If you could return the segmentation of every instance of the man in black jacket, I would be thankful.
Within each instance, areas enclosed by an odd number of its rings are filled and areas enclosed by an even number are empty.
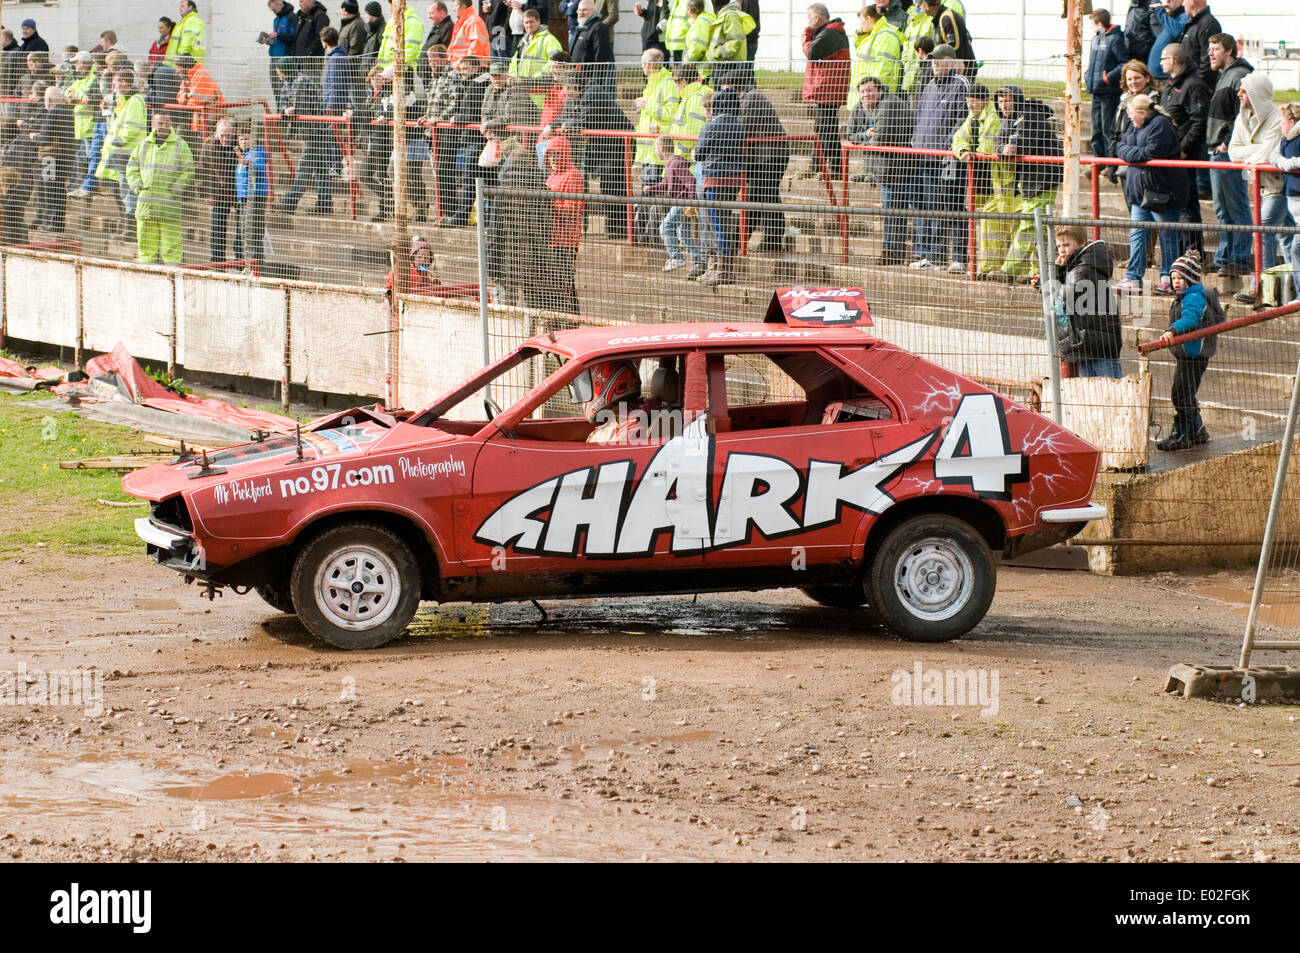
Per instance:
[[[1220,33],[1210,39],[1209,52],[1211,66],[1217,71],[1218,79],[1209,103],[1206,127],[1206,140],[1210,161],[1229,162],[1228,148],[1240,107],[1238,96],[1243,78],[1254,70],[1244,58],[1237,57],[1237,43],[1231,35]],[[1215,214],[1220,224],[1248,225],[1253,220],[1244,178],[1238,169],[1210,172],[1211,191]],[[1251,268],[1251,234],[1244,232],[1221,232],[1217,249],[1213,259],[1213,267],[1226,274],[1237,275],[1246,274]]]
[[[1172,78],[1161,100],[1162,109],[1169,115],[1173,123],[1184,159],[1202,161],[1206,159],[1206,126],[1211,95],[1210,90],[1189,58],[1186,50],[1181,44],[1171,43],[1162,50],[1161,66]],[[1188,175],[1190,191],[1184,210],[1184,220],[1199,225],[1201,220],[1199,188],[1196,174]],[[1191,247],[1203,252],[1203,234],[1199,228],[1180,235],[1180,255]]]
[[[786,130],[770,100],[755,86],[752,76],[738,72],[733,75],[732,84],[739,97],[739,117],[745,138],[746,199],[755,203],[776,204],[780,202],[780,186],[790,158],[788,141],[775,139],[786,135]],[[774,252],[784,250],[786,226],[784,212],[753,212],[747,223],[753,229],[746,240],[749,252]]]
[[[977,65],[969,32],[964,17],[942,3],[942,0],[921,0],[920,5],[921,9],[932,18],[932,36],[936,45],[946,44],[954,48],[957,59],[961,62],[964,75],[969,79],[973,79],[977,71]]]
[[[311,183],[315,183],[316,203],[308,210],[309,214],[330,215],[333,211],[332,184],[328,173],[337,153],[332,130],[325,123],[295,120],[294,116],[321,115],[324,111],[322,90],[315,77],[315,64],[288,56],[280,68],[285,80],[284,100],[288,103],[282,111],[290,121],[290,136],[304,141],[304,150],[290,188],[278,204],[278,211],[293,215],[300,198]]]
[[[475,171],[478,167],[477,162],[486,141],[476,128],[461,128],[453,131],[457,137],[454,179],[446,190],[439,192],[443,215],[438,224],[445,227],[459,227],[467,225],[473,201]],[[468,127],[481,122],[485,94],[490,82],[484,61],[476,55],[465,55],[455,69],[458,75],[457,98],[452,121],[463,127]]]
[[[1184,0],[1183,7],[1189,17],[1179,42],[1187,52],[1188,60],[1207,87],[1213,88],[1217,78],[1216,72],[1210,62],[1208,46],[1212,37],[1223,32],[1220,23],[1212,14],[1208,6],[1207,0]]]
[[[1130,56],[1146,64],[1155,38],[1152,26],[1152,0],[1130,0],[1124,31],[1127,46]]]
[[[580,70],[587,80],[598,82],[606,86],[612,91],[614,87],[613,48],[608,28],[596,12],[593,0],[581,0],[577,8],[578,24],[571,47],[572,62],[580,65]]]
[[[315,0],[300,0],[297,31],[294,40],[294,56],[300,59],[310,57],[302,63],[303,68],[311,70],[313,75],[318,77],[323,65],[324,49],[320,39],[320,32],[330,25],[329,17],[324,7]]]
[[[859,102],[851,116],[847,139],[861,144],[891,147],[910,147],[916,123],[916,112],[909,100],[889,92],[876,76],[863,77],[858,86]],[[912,177],[912,165],[908,156],[897,154],[869,154],[867,166],[880,188],[882,208],[905,208]],[[900,217],[884,218],[883,251],[874,263],[883,267],[905,263],[907,246],[907,219]]]
[[[643,22],[641,28],[642,52],[649,49],[658,49],[667,56],[667,50],[660,28],[660,21],[666,22],[670,12],[671,0],[637,0],[633,10],[641,17]]]
[[[1088,242],[1086,231],[1081,226],[1056,226],[1055,233],[1058,256],[1053,267],[1052,297],[1057,320],[1060,361],[1073,366],[1078,377],[1122,377],[1119,359],[1122,346],[1122,325],[1116,292],[1112,280],[1113,265],[1104,240]]]
[[[49,52],[48,42],[37,33],[36,22],[32,19],[24,19],[21,25],[21,33],[23,38],[19,48],[26,54],[34,51],[43,52]]]

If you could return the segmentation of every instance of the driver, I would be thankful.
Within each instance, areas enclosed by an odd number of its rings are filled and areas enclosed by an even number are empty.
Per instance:
[[[642,436],[647,415],[635,411],[648,409],[641,395],[641,380],[636,364],[630,361],[601,362],[591,369],[592,397],[582,405],[587,419],[598,426],[587,436],[587,443],[604,444],[626,443]]]

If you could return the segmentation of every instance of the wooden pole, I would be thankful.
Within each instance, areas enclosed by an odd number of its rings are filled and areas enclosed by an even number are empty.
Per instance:
[[[1080,209],[1080,177],[1082,74],[1082,26],[1085,5],[1090,7],[1089,0],[1066,0],[1064,15],[1066,22],[1066,76],[1064,130],[1065,147],[1064,182],[1060,198],[1061,213],[1063,217],[1078,217]]]
[[[409,292],[409,237],[408,230],[409,212],[406,199],[406,102],[405,24],[406,0],[393,0],[394,38],[392,90],[393,101],[392,158],[394,166],[392,182],[394,217],[391,252],[394,281],[390,304],[388,344],[388,372],[387,405],[394,409],[399,406],[400,316],[400,297]]]

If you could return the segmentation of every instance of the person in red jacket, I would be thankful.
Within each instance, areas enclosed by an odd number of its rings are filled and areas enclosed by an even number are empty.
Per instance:
[[[581,199],[553,199],[549,240],[548,309],[575,314],[579,312],[575,278],[576,258],[582,232],[584,203]],[[545,155],[548,190],[558,193],[583,193],[586,187],[581,172],[575,167],[569,142],[564,136],[555,136],[548,140]]]
[[[474,0],[457,0],[457,10],[456,19],[448,46],[448,58],[454,70],[466,56],[477,56],[486,62],[489,57],[490,49],[489,34],[484,20],[474,9]]]
[[[435,288],[441,285],[433,264],[433,250],[430,244],[418,236],[412,239],[409,256],[408,286],[406,290],[407,294],[435,296]],[[386,295],[391,295],[394,283],[394,273],[390,269],[386,283]]]
[[[840,136],[838,110],[846,103],[851,70],[850,47],[842,19],[830,19],[828,9],[823,3],[814,3],[807,8],[807,24],[803,36],[803,50],[808,62],[804,75],[802,99],[815,105],[815,129],[828,165],[835,179],[841,176]]]

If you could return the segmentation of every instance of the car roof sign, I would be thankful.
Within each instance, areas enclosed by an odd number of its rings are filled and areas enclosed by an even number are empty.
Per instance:
[[[782,323],[793,326],[820,327],[868,327],[872,325],[871,314],[862,289],[847,287],[819,288],[796,287],[775,289],[764,319],[765,323]]]

